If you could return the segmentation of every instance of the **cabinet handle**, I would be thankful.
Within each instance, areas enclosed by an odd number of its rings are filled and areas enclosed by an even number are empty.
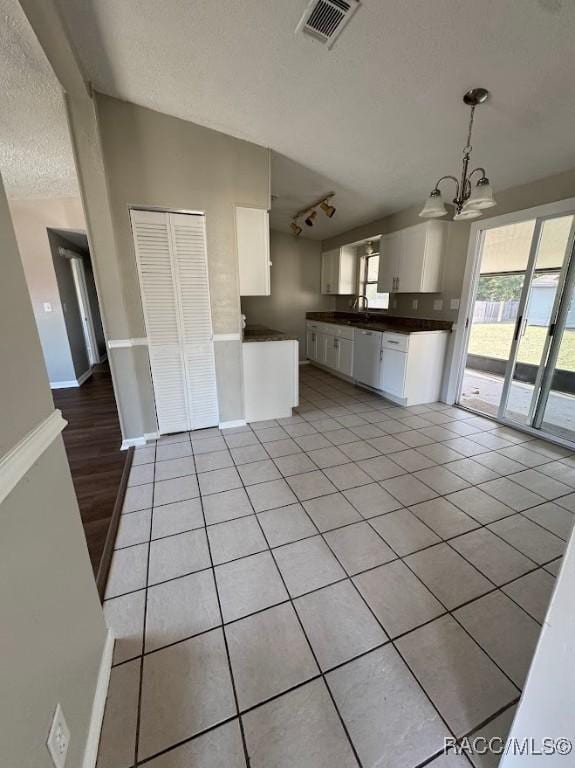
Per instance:
[[[400,342],[396,340],[390,340],[388,339],[386,343],[391,344],[393,344],[398,345]]]
[[[400,278],[398,277],[397,276],[397,282],[396,289],[398,292],[400,283]]]
[[[382,361],[383,357],[383,350],[380,350],[379,358],[380,362]]]

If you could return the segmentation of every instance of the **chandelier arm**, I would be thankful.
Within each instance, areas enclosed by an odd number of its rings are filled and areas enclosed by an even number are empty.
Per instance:
[[[469,180],[476,173],[480,173],[482,174],[482,178],[486,178],[486,173],[485,169],[481,167],[477,167],[470,172],[468,176]]]
[[[456,195],[454,201],[458,201],[460,194],[460,187],[459,180],[455,176],[451,175],[445,175],[438,179],[435,185],[434,189],[439,189],[439,185],[442,181],[447,180],[451,180],[455,182],[456,188]]]

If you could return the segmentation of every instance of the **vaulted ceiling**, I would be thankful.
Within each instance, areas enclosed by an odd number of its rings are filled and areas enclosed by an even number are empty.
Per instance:
[[[568,0],[365,0],[332,49],[294,31],[308,0],[162,0],[82,0],[56,0],[88,79],[102,92],[193,121],[273,148],[272,224],[284,228],[294,211],[326,192],[336,191],[337,214],[331,221],[322,216],[307,235],[324,238],[377,217],[417,203],[426,196],[438,175],[458,172],[468,115],[460,97],[469,87],[489,87],[493,98],[478,110],[473,143],[475,163],[487,166],[495,191],[575,167],[575,101],[573,95],[575,4]]]

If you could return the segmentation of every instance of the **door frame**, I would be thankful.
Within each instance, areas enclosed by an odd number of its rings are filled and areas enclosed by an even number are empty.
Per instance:
[[[559,201],[524,209],[477,221],[471,224],[459,311],[454,328],[453,352],[448,373],[446,393],[446,402],[452,404],[458,401],[462,386],[474,304],[479,282],[481,249],[485,232],[490,229],[541,217],[556,216],[575,212],[575,196]]]
[[[87,354],[90,366],[92,367],[100,362],[100,358],[98,350],[97,341],[90,302],[87,287],[83,258],[78,254],[74,254],[70,261],[71,269],[80,312],[81,322]]]

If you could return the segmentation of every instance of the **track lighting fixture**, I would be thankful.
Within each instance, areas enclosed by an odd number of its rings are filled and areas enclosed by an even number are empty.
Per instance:
[[[290,224],[291,229],[295,236],[299,236],[302,232],[302,228],[298,225],[296,221],[295,220]]]
[[[328,218],[332,218],[336,211],[336,208],[328,203],[328,202],[324,200],[320,203],[320,207],[321,209],[325,214]]]
[[[290,225],[292,232],[297,236],[301,235],[302,229],[297,222],[301,217],[308,227],[312,227],[316,221],[318,213],[317,209],[321,209],[326,216],[331,219],[336,212],[336,208],[328,202],[335,196],[335,193],[331,192],[312,204],[298,211],[294,216]]]
[[[317,216],[317,212],[316,210],[312,210],[306,218],[305,220],[305,224],[311,228],[314,224],[315,220]]]

